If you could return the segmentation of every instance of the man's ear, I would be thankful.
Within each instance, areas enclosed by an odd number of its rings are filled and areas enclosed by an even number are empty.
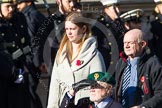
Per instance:
[[[141,41],[140,44],[142,47],[146,47],[147,43],[146,41]]]
[[[60,5],[60,0],[56,0],[57,5]]]

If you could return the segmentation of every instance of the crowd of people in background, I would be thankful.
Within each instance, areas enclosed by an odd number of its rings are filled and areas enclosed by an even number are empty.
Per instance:
[[[89,17],[81,8],[81,0],[55,0],[58,7],[55,12],[47,17],[38,10],[35,5],[35,0],[0,0],[0,86],[1,90],[0,97],[0,108],[43,108],[43,106],[39,96],[36,91],[38,86],[41,74],[46,73],[50,75],[48,88],[49,90],[46,108],[129,108],[160,108],[162,105],[162,49],[161,41],[162,29],[162,0],[153,0],[156,5],[152,15],[146,17],[144,9],[137,9],[129,10],[121,14],[120,5],[120,0],[100,0],[103,7],[103,14],[96,19]]]

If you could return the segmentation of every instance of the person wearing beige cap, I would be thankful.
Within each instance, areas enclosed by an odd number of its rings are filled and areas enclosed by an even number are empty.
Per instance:
[[[66,93],[62,102],[60,108],[122,108],[121,104],[120,104],[113,100],[112,96],[111,98],[112,92],[112,90],[115,84],[115,80],[113,76],[110,73],[106,72],[95,72],[93,73],[88,75],[87,79],[81,80],[81,81],[74,84],[72,86],[73,89]],[[84,90],[86,86],[90,86],[90,97],[80,99],[80,100],[77,104],[75,106],[73,101],[75,97],[75,93],[80,90]]]

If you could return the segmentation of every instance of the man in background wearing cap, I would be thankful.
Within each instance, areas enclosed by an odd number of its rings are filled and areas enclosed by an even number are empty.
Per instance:
[[[126,31],[125,27],[124,27],[123,23],[120,18],[119,16],[120,12],[119,7],[119,2],[121,1],[117,0],[102,0],[100,1],[104,7],[104,15],[99,18],[99,21],[104,24],[107,28],[111,30],[111,31],[114,35],[118,45],[119,51],[119,52],[123,51],[123,44],[122,40],[123,42],[123,37]]]
[[[28,32],[30,36],[30,41],[32,46],[33,44],[33,40],[34,40],[36,33],[41,25],[44,21],[46,17],[40,12],[38,10],[36,7],[34,2],[37,0],[18,0],[16,1],[17,9],[18,11],[23,13],[25,16],[28,26]],[[31,76],[29,76],[30,81],[29,83],[30,91],[32,95],[31,95],[35,105],[34,107],[37,108],[42,108],[42,107],[39,96],[37,95],[36,91],[39,81],[41,73],[41,70],[40,70],[38,65],[34,65],[36,64],[34,63],[38,61],[38,59],[33,59],[32,63],[31,64],[32,69]],[[35,48],[33,45],[32,49],[32,55],[33,53],[32,57],[35,53]]]
[[[45,19],[45,16],[41,13],[40,13],[36,7],[34,2],[36,1],[34,0],[18,0],[16,1],[17,9],[18,11],[23,13],[25,16],[27,21],[29,34],[31,38],[31,42],[33,40],[34,36],[35,36],[37,31]]]
[[[121,15],[120,16],[120,17],[124,23],[124,24],[127,29],[128,30],[136,28],[139,28],[140,30],[141,26],[142,19],[144,12],[142,9],[133,9],[133,10],[126,12]]]
[[[31,40],[31,45],[33,45],[33,42],[35,41],[33,41],[37,32],[39,28],[46,18],[36,7],[34,2],[36,2],[36,0],[16,0],[17,11],[21,12],[25,15],[28,26],[28,30]],[[33,51],[32,49],[33,53],[35,53],[35,49],[34,48],[36,46],[33,46]],[[34,59],[34,62],[37,62],[37,59]],[[41,73],[37,72],[38,75]],[[39,69],[35,70],[35,71],[39,71],[37,70]],[[37,65],[36,67],[38,67]]]
[[[5,104],[7,104],[7,106],[1,108],[31,108],[31,101],[30,95],[31,95],[29,91],[28,78],[30,70],[29,66],[27,61],[29,60],[31,54],[30,45],[30,36],[28,35],[27,26],[26,20],[23,14],[15,11],[15,6],[12,0],[0,0],[0,26],[0,36],[2,39],[4,43],[3,46],[5,46],[7,52],[12,55],[12,60],[16,70],[18,70],[18,79],[15,81],[9,83],[9,87],[7,90],[8,94],[6,95],[7,99]],[[16,71],[13,71],[13,75],[14,73]]]
[[[123,36],[126,30],[124,27],[123,23],[119,17],[119,9],[118,4],[119,6],[119,0],[100,0],[104,8],[104,13],[98,19],[98,23],[102,24],[103,27],[104,25],[104,30],[100,25],[97,29],[97,27],[93,27],[92,30],[93,35],[97,37],[98,44],[98,48],[102,55],[103,55],[107,70],[111,73],[115,72],[114,71],[115,66],[119,56],[119,52],[123,51]],[[107,34],[103,32],[108,32]]]
[[[87,79],[82,80],[79,82],[72,85],[73,89],[66,93],[61,104],[60,108],[122,108],[122,107],[119,103],[115,102],[111,96],[112,95],[112,91],[113,87],[115,84],[115,80],[110,73],[106,72],[95,72],[91,74],[90,74]],[[75,106],[74,103],[75,93],[79,90],[89,89],[84,87],[90,86],[90,97],[84,98],[79,100],[79,102]]]
[[[154,50],[156,54],[161,62],[162,64],[162,43],[161,45],[162,41],[162,1],[160,0],[155,0],[153,1],[157,4],[156,5],[154,12],[154,18],[151,22],[151,30],[153,34],[153,40],[152,42],[154,46]]]
[[[122,14],[121,16],[120,14],[120,17],[124,23],[126,29],[128,30],[135,29],[135,28],[143,30],[146,34],[147,32],[147,36],[148,40],[151,40],[152,38],[152,34],[150,30],[151,26],[149,22],[149,19],[145,16],[144,15],[144,10],[140,9],[134,9],[132,10],[131,10]]]

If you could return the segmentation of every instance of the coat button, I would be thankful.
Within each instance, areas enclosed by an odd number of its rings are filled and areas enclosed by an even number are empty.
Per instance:
[[[102,21],[104,21],[104,18],[99,19]]]
[[[12,47],[13,47],[17,46],[15,45],[15,41],[12,42]]]
[[[24,28],[24,26],[22,25],[19,27]]]
[[[16,32],[15,34],[16,38],[18,35]]]
[[[108,36],[111,36],[111,33],[108,33]]]
[[[61,23],[61,20],[58,20],[58,23]]]
[[[114,64],[113,60],[112,62],[111,60],[110,64]]]
[[[107,22],[106,26],[109,27],[109,24]]]
[[[6,34],[2,33],[1,32],[1,36],[4,36]]]
[[[8,24],[11,26],[14,24],[10,23]]]

